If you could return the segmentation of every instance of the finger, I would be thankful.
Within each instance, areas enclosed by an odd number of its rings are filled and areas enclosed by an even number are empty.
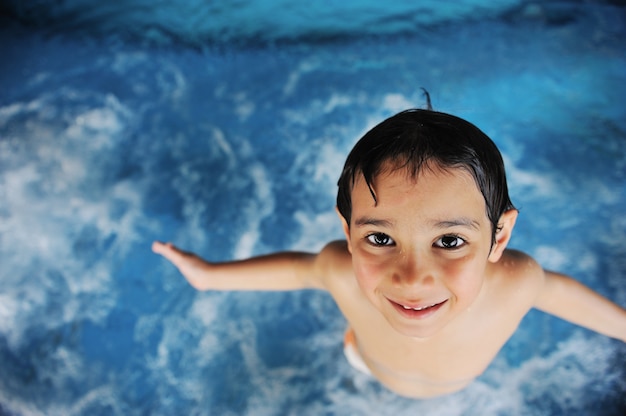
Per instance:
[[[170,251],[174,246],[170,243],[165,243],[158,241],[154,241],[151,248],[153,252],[159,254],[163,255],[166,251]]]

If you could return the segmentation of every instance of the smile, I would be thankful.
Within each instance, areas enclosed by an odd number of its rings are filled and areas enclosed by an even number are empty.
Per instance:
[[[404,305],[400,305],[405,309],[407,310],[410,309],[416,311],[421,311],[426,309],[431,308],[437,305],[438,305],[438,303],[427,306],[414,308],[412,308]]]
[[[433,314],[439,310],[448,300],[444,300],[444,301],[432,304],[421,306],[413,307],[402,304],[389,300],[392,305],[398,311],[404,316],[410,318],[414,319],[419,318],[425,318]]]

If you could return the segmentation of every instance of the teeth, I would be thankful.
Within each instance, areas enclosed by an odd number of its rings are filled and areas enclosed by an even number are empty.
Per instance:
[[[405,310],[409,310],[420,311],[430,308],[438,304],[436,304],[436,303],[429,306],[421,307],[417,308],[413,308],[403,305],[402,306]]]

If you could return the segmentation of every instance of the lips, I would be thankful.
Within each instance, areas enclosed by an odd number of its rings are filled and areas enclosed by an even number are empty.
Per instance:
[[[418,319],[425,318],[433,314],[439,310],[447,301],[447,299],[441,302],[426,304],[416,306],[410,305],[406,305],[389,300],[393,307],[402,315],[409,318],[414,319]]]

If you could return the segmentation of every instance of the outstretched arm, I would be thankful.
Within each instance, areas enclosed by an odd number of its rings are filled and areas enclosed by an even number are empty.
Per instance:
[[[246,260],[221,263],[211,263],[190,252],[182,251],[170,243],[153,242],[152,251],[161,255],[178,268],[181,273],[193,287],[199,290],[293,290],[309,288],[321,288],[319,277],[319,255],[307,253],[286,252],[251,258]]]
[[[546,271],[544,283],[540,293],[535,303],[536,308],[576,324],[597,332],[626,342],[626,310],[595,292],[584,285],[565,275]]]

